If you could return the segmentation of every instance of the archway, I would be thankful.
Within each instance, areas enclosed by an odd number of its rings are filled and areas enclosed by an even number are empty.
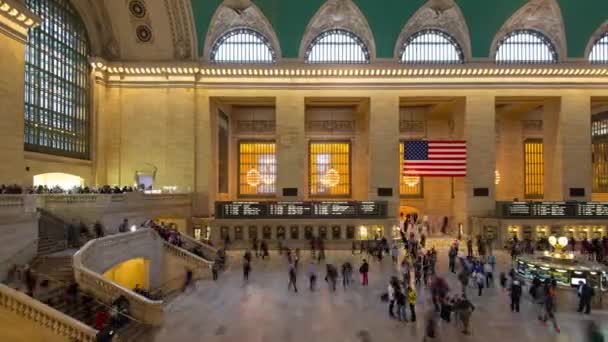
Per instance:
[[[123,262],[116,265],[103,273],[103,277],[120,285],[126,288],[131,289],[139,288],[149,290],[150,283],[149,272],[150,264],[148,259],[144,258],[135,258]]]
[[[65,190],[70,189],[84,185],[84,180],[80,177],[75,175],[64,173],[46,173],[33,176],[33,182],[34,186],[46,186],[49,188],[59,187]]]

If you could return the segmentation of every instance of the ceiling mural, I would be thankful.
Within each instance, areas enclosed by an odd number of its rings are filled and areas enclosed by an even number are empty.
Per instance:
[[[557,19],[564,29],[559,33],[568,45],[563,47],[569,58],[583,58],[591,36],[608,20],[608,1],[602,0],[473,0],[453,0],[458,6],[466,22],[463,27],[468,27],[471,56],[475,58],[488,58],[496,35],[515,13],[530,2],[553,2],[561,11],[563,19]],[[252,2],[260,9],[272,26],[278,38],[284,58],[298,58],[301,43],[308,25],[315,14],[326,2],[325,0],[228,0],[238,4]],[[366,19],[373,34],[377,58],[394,58],[395,48],[400,33],[411,18],[428,0],[352,0]],[[205,46],[205,41],[213,15],[223,0],[191,0],[192,9],[200,50]],[[436,16],[442,16],[443,12],[450,11],[449,0],[429,0],[431,7],[436,9]],[[202,51],[197,52],[202,56]]]

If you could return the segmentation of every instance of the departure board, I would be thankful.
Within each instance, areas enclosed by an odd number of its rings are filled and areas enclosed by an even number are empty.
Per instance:
[[[562,217],[573,216],[574,214],[572,211],[572,204],[568,204],[564,202],[534,202],[531,207],[531,216],[542,217]]]
[[[216,217],[228,219],[267,218],[293,218],[295,219],[304,218],[385,218],[387,213],[387,203],[371,201],[364,202],[352,201],[324,201],[322,202],[307,201],[303,202],[216,202]]]
[[[499,214],[503,217],[517,217],[540,218],[562,218],[566,217],[573,218],[577,217],[584,218],[608,218],[608,202],[508,202],[500,203],[502,207]]]
[[[578,203],[577,208],[577,216],[608,217],[608,202],[588,202],[586,203]]]

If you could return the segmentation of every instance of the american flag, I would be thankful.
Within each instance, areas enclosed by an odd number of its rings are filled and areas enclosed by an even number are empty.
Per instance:
[[[466,165],[467,149],[465,141],[405,141],[404,154],[403,176],[442,177],[462,177],[466,176]]]

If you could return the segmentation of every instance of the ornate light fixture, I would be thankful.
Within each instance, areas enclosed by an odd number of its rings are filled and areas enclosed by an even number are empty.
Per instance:
[[[340,175],[338,171],[333,168],[330,168],[320,181],[325,185],[330,187],[334,187],[338,185],[340,182]]]
[[[259,172],[255,169],[250,169],[247,173],[245,179],[248,185],[252,187],[256,187],[262,182],[262,178]]]
[[[498,185],[500,183],[501,177],[500,172],[497,170],[495,170],[495,185]]]
[[[403,180],[408,187],[413,187],[417,186],[420,182],[420,177],[416,176],[403,176]]]

